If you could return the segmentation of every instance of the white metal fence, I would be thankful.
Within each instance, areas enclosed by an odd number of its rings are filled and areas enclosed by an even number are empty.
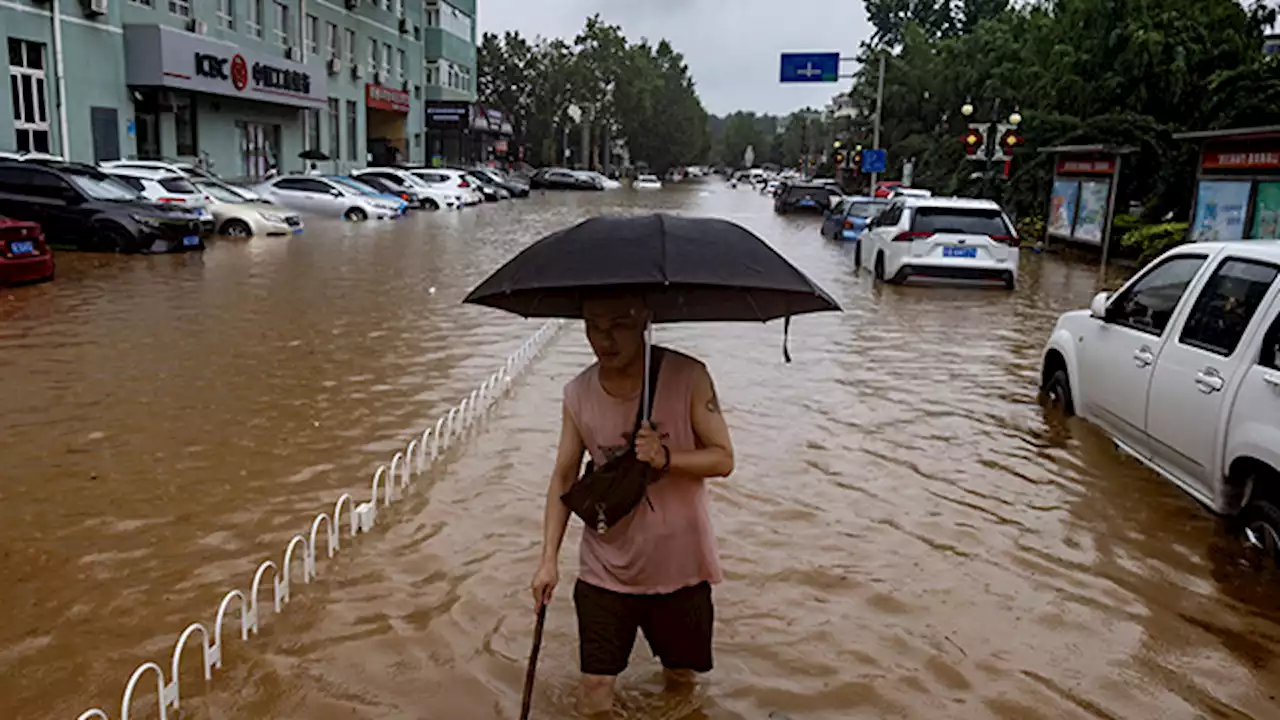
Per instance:
[[[251,634],[257,634],[263,617],[258,604],[261,585],[268,572],[271,576],[272,611],[278,614],[290,599],[294,559],[301,560],[302,580],[308,585],[317,573],[317,557],[322,548],[329,559],[340,549],[343,512],[347,513],[350,538],[371,531],[376,521],[380,489],[384,507],[399,499],[413,480],[488,416],[490,410],[556,334],[564,321],[554,320],[546,322],[495,372],[468,395],[392,457],[389,465],[378,466],[373,477],[368,501],[357,503],[350,493],[343,493],[335,502],[332,515],[322,511],[311,521],[308,534],[297,533],[288,542],[280,565],[268,559],[257,568],[247,596],[238,589],[229,590],[218,605],[211,635],[205,624],[193,622],[178,635],[168,670],[156,662],[145,662],[136,668],[125,685],[118,720],[128,720],[135,690],[146,676],[154,674],[160,720],[167,720],[167,710],[180,708],[179,662],[188,640],[198,635],[205,681],[211,680],[213,670],[222,668],[224,626],[229,610],[238,611],[240,640],[246,642]],[[97,707],[83,712],[76,720],[111,720],[107,712]],[[324,546],[317,545],[322,525],[324,529]]]

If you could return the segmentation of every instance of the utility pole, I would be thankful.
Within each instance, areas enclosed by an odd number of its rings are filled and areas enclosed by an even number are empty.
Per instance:
[[[885,76],[885,57],[882,51],[879,60],[879,73],[877,97],[873,128],[873,149],[879,150],[880,144],[881,118]],[[871,173],[870,180],[870,195],[874,197],[877,187],[878,173]]]

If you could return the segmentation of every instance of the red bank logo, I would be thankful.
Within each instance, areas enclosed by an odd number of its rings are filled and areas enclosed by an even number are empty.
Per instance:
[[[240,54],[236,54],[231,61],[231,80],[235,88],[239,91],[243,91],[247,85],[249,78],[248,68],[245,60]]]

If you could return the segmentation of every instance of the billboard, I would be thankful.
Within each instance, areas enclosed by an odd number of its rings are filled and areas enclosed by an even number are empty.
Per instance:
[[[1192,241],[1218,241],[1239,240],[1243,238],[1245,217],[1252,184],[1250,181],[1201,180],[1198,187],[1194,220],[1191,231]]]

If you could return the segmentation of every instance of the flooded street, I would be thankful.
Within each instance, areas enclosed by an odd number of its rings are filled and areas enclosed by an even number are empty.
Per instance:
[[[534,238],[595,213],[649,209],[729,217],[757,231],[842,303],[845,313],[797,318],[791,327],[791,365],[782,363],[782,324],[659,326],[658,341],[704,359],[713,373],[736,446],[737,471],[710,487],[727,582],[717,587],[716,668],[696,698],[663,699],[657,663],[640,642],[621,684],[628,718],[763,718],[779,710],[798,720],[849,718],[1280,718],[1280,579],[1246,565],[1239,544],[1187,495],[1118,452],[1090,425],[1048,417],[1036,403],[1040,349],[1059,312],[1085,306],[1096,288],[1096,267],[1024,251],[1018,291],[878,286],[854,270],[851,248],[822,239],[815,218],[774,216],[769,199],[710,180],[651,193],[550,194],[455,212],[421,213],[393,223],[355,225],[311,219],[302,237],[218,242],[201,256],[122,257],[61,253],[54,283],[0,291],[0,354],[9,373],[0,391],[0,602],[0,719],[70,718],[95,705],[117,716],[123,685],[137,664],[152,659],[167,669],[176,635],[191,621],[209,622],[227,589],[247,589],[254,570],[346,490],[365,498],[373,470],[492,372],[539,324],[458,303],[469,288]],[[193,650],[183,657],[182,718],[514,718],[534,621],[527,586],[538,559],[543,498],[555,451],[562,385],[591,361],[580,327],[569,323],[478,434],[419,481],[373,532],[320,564],[316,583],[296,583],[283,615],[265,614],[260,637],[227,640],[225,666],[205,688]],[[569,717],[578,662],[571,588],[577,565],[577,521],[561,554],[561,582],[548,619],[534,702],[535,718]],[[146,680],[132,718],[155,716],[154,680]]]

